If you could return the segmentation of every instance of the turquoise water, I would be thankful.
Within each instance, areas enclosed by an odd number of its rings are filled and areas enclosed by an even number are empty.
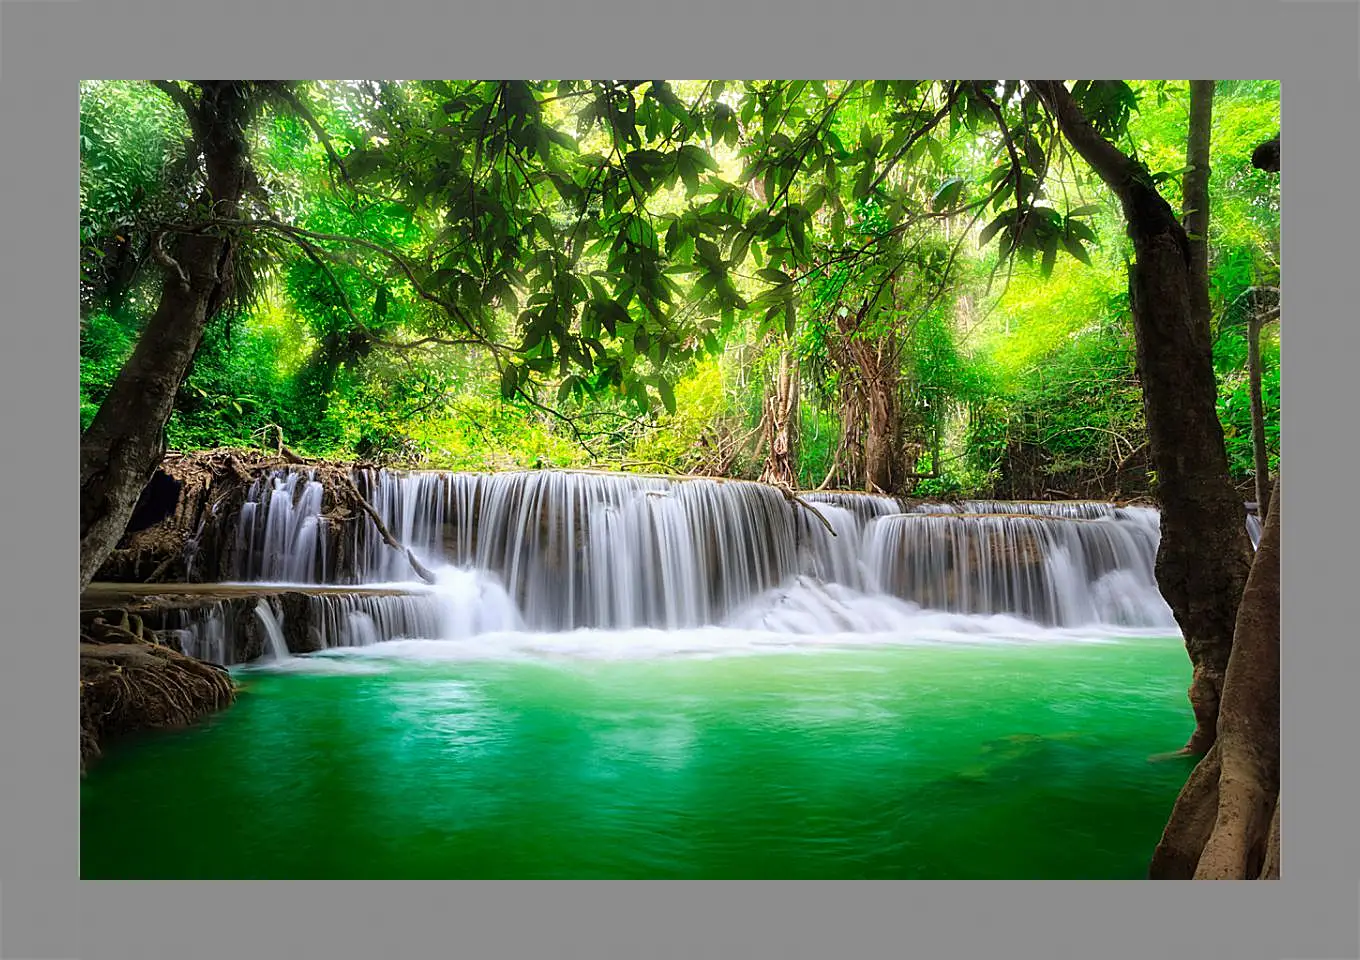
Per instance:
[[[424,657],[416,643],[383,645],[265,671],[243,671],[240,702],[200,727],[113,744],[82,784],[82,875],[86,878],[760,878],[1084,879],[1141,877],[1191,762],[1149,759],[1183,745],[1193,725],[1185,696],[1191,670],[1180,638],[1120,638],[1101,642],[943,643],[705,657],[585,658],[560,655],[468,659]]]

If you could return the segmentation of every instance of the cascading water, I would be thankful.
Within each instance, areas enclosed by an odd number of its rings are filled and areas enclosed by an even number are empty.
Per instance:
[[[265,634],[265,640],[266,650],[270,658],[276,661],[281,661],[289,658],[289,651],[283,635],[282,628],[268,602],[262,599],[257,604],[255,608],[255,614]]]
[[[546,472],[496,475],[364,472],[360,486],[390,529],[428,565],[448,565],[485,571],[498,575],[531,629],[658,627],[672,629],[717,623],[734,606],[800,572],[800,545],[804,562],[824,573],[836,569],[837,557],[814,544],[830,535],[799,522],[778,490],[758,484],[699,480],[673,482],[653,478]],[[406,578],[405,558],[370,531],[357,548],[359,581],[378,582]]]
[[[1258,514],[1253,512],[1247,515],[1247,529],[1254,550],[1258,547],[1262,532],[1262,523]]]
[[[1156,513],[1145,508],[1113,508],[1099,519],[1065,518],[1034,509],[1021,513],[916,513],[882,518],[872,523],[866,538],[868,565],[876,573],[875,589],[932,609],[971,614],[1014,614],[1046,625],[1069,627],[1091,624],[1174,628],[1174,618],[1159,593],[1153,573],[1158,542]],[[1084,505],[1053,504],[1074,513],[1101,513]]]
[[[235,560],[237,580],[285,583],[326,583],[325,556],[325,529],[320,520],[324,486],[316,480],[314,471],[276,470],[256,481],[249,490],[238,520]]]
[[[306,650],[363,647],[388,641],[561,634],[572,630],[692,632],[717,628],[795,635],[905,634],[950,622],[952,630],[1135,629],[1175,632],[1175,623],[1155,584],[1159,515],[1154,509],[1093,502],[963,501],[951,504],[913,504],[886,495],[809,491],[792,500],[773,487],[749,482],[549,471],[491,474],[357,470],[354,483],[398,541],[437,575],[435,584],[415,583],[406,551],[392,548],[371,523],[357,524],[347,543],[328,543],[321,515],[324,490],[312,471],[299,468],[274,471],[255,483],[241,509],[234,562],[240,581],[313,586],[305,607]],[[194,649],[221,654],[223,626],[199,623],[188,631]],[[368,592],[343,593],[339,584],[356,584]]]

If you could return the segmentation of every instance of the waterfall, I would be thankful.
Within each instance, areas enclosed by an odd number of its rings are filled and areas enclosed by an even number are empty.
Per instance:
[[[1069,627],[1091,624],[1174,627],[1174,619],[1157,589],[1154,572],[1158,538],[1155,512],[1144,509],[1117,508],[1096,519],[1069,515],[1078,512],[1100,513],[1070,504],[1054,505],[1070,508],[1068,516],[1036,510],[1012,513],[913,513],[881,518],[873,522],[865,538],[869,568],[875,572],[875,590],[933,609],[970,614],[1013,614],[1047,625]]]
[[[236,578],[240,580],[285,583],[325,583],[325,531],[320,519],[324,487],[315,478],[315,471],[273,470],[255,482],[249,489],[238,520],[235,557]]]
[[[235,660],[229,640],[227,612],[221,601],[212,603],[192,617],[186,612],[177,612],[179,624],[175,630],[183,653],[212,663],[229,664]]]
[[[289,656],[289,651],[283,635],[282,628],[269,604],[265,599],[261,599],[255,606],[255,613],[265,633],[266,650],[270,658],[276,661],[286,660]]]
[[[494,475],[363,471],[357,483],[394,534],[426,563],[476,569],[496,573],[531,629],[659,627],[673,629],[717,623],[728,610],[800,571],[800,546],[829,536],[798,521],[779,491],[762,484],[695,479],[686,481],[545,471]],[[359,582],[381,582],[406,578],[405,559],[366,528],[356,549]],[[838,562],[825,550],[811,545],[801,555],[806,563],[829,572]],[[859,532],[838,516],[851,539]],[[842,554],[842,568],[854,562]]]
[[[269,471],[250,487],[237,517],[233,571],[240,585],[259,584],[280,600],[218,603],[168,625],[186,652],[222,663],[251,657],[260,647],[239,647],[236,639],[251,621],[263,632],[269,658],[340,648],[365,647],[396,640],[448,640],[608,631],[635,637],[719,629],[806,636],[901,635],[925,631],[1142,630],[1176,632],[1176,624],[1155,582],[1161,515],[1153,508],[1091,501],[1037,502],[974,500],[929,504],[867,493],[808,491],[791,500],[772,486],[744,481],[556,471],[489,474],[358,469],[352,479],[403,549],[394,549],[363,519],[333,537],[322,515],[324,490],[314,471],[302,466]],[[434,583],[414,582],[406,548],[436,575]],[[1253,543],[1259,538],[1259,521],[1246,516]]]

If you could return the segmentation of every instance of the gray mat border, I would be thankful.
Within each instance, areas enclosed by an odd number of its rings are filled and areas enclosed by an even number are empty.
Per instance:
[[[9,958],[420,957],[440,955],[529,957],[982,956],[1031,952],[1046,957],[1231,956],[1240,960],[1332,960],[1358,957],[1354,753],[1357,650],[1345,613],[1351,596],[1345,486],[1352,472],[1347,374],[1357,352],[1354,170],[1360,99],[1360,32],[1355,4],[1264,0],[1031,3],[971,0],[925,7],[849,2],[689,3],[658,8],[601,0],[565,7],[509,2],[449,4],[226,0],[214,7],[197,0],[4,0],[0,13],[0,220],[5,226],[0,268],[7,476],[4,667],[0,671],[0,738],[4,741],[0,843],[0,956]],[[1284,82],[1288,439],[1284,704],[1284,880],[1275,884],[836,884],[284,884],[79,884],[74,602],[76,522],[76,81],[81,78],[143,76],[602,76],[972,76],[1279,77]],[[121,829],[152,829],[131,810]]]

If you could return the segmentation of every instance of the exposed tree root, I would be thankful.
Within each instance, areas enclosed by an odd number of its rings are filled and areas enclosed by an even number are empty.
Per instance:
[[[1153,879],[1254,879],[1279,877],[1279,778],[1280,508],[1278,475],[1269,513],[1237,617],[1233,647],[1224,678],[1215,744],[1199,763],[1181,791],[1148,872]]]
[[[124,614],[116,625],[98,618],[82,631],[80,646],[81,771],[101,755],[101,744],[109,738],[132,731],[186,726],[208,714],[227,706],[235,699],[235,685],[226,669],[194,659],[148,640],[140,618]]]

